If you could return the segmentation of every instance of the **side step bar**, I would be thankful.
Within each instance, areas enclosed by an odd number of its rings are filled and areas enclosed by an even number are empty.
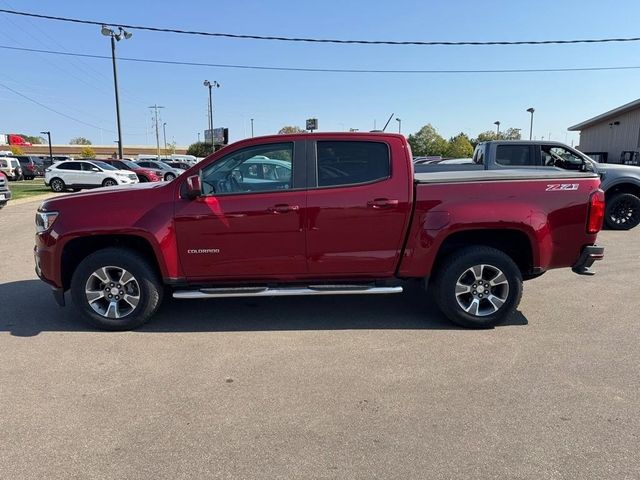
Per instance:
[[[223,288],[204,288],[196,290],[178,290],[173,293],[173,298],[180,299],[196,299],[219,298],[244,297],[268,297],[314,295],[338,295],[361,294],[389,294],[400,293],[404,290],[401,286],[393,287],[374,287],[367,285],[363,286],[357,285],[312,285],[305,287],[283,287],[279,288],[257,287]]]

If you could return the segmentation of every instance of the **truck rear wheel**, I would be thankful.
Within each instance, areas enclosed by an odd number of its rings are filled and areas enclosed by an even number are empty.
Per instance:
[[[476,246],[463,249],[446,258],[435,279],[435,300],[442,312],[455,324],[469,328],[490,328],[501,322],[515,311],[521,299],[523,288],[523,282],[520,270],[511,258],[500,250],[483,246]]]
[[[96,252],[86,257],[78,266],[72,277],[71,293],[74,304],[91,323],[99,328],[107,330],[129,330],[141,326],[157,311],[161,302],[163,289],[160,281],[152,268],[145,259],[130,250],[118,248],[107,248]]]
[[[606,202],[605,223],[608,228],[616,230],[628,230],[633,228],[640,224],[640,198],[630,193],[619,193],[614,195]]]

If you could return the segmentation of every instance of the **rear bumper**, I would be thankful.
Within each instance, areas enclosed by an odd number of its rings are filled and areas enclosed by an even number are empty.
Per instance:
[[[572,269],[574,273],[582,275],[595,275],[595,272],[591,268],[594,262],[604,259],[604,247],[595,245],[591,245],[583,248],[582,252],[577,262],[573,265]]]

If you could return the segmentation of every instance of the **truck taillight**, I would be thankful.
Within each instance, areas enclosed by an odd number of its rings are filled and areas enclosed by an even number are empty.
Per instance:
[[[602,228],[605,211],[605,196],[602,190],[598,189],[591,194],[589,201],[589,209],[587,225],[587,233],[592,234],[597,234]]]

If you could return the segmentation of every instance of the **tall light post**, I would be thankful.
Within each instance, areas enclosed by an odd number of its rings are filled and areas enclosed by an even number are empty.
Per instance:
[[[200,142],[200,132],[197,132],[198,142],[199,144]]]
[[[167,123],[165,122],[163,122],[163,130],[164,146],[165,154],[167,154],[167,150],[166,133],[166,127]]]
[[[396,117],[396,121],[398,122],[398,133],[401,134],[401,131],[402,119]]]
[[[216,81],[211,82],[206,79],[203,83],[204,87],[208,87],[209,93],[209,128],[211,136],[211,140],[212,152],[215,152],[215,147],[213,131],[214,126],[213,117],[213,109],[212,92],[212,88],[219,88],[221,85]]]
[[[500,121],[497,121],[493,123],[496,125],[496,138],[499,139],[500,133]]]
[[[530,113],[531,116],[530,121],[530,133],[529,140],[532,140],[532,137],[533,121],[535,109],[532,107],[531,107],[526,110],[526,111]]]
[[[116,41],[119,41],[123,39],[130,39],[133,35],[129,32],[125,31],[122,27],[118,27],[118,33],[104,25],[102,25],[101,32],[104,36],[110,37],[111,41],[111,46],[114,82],[115,96],[117,121],[118,139],[118,150],[119,158],[123,158],[123,147],[120,114],[119,97],[117,77],[116,57],[115,50]]]
[[[42,134],[46,134],[48,138],[49,154],[49,158],[52,165],[53,163],[52,149],[51,138],[51,132],[49,131],[43,131],[39,132]]]
[[[254,135],[254,120],[253,118],[249,119],[251,120],[251,136],[253,139]]]

